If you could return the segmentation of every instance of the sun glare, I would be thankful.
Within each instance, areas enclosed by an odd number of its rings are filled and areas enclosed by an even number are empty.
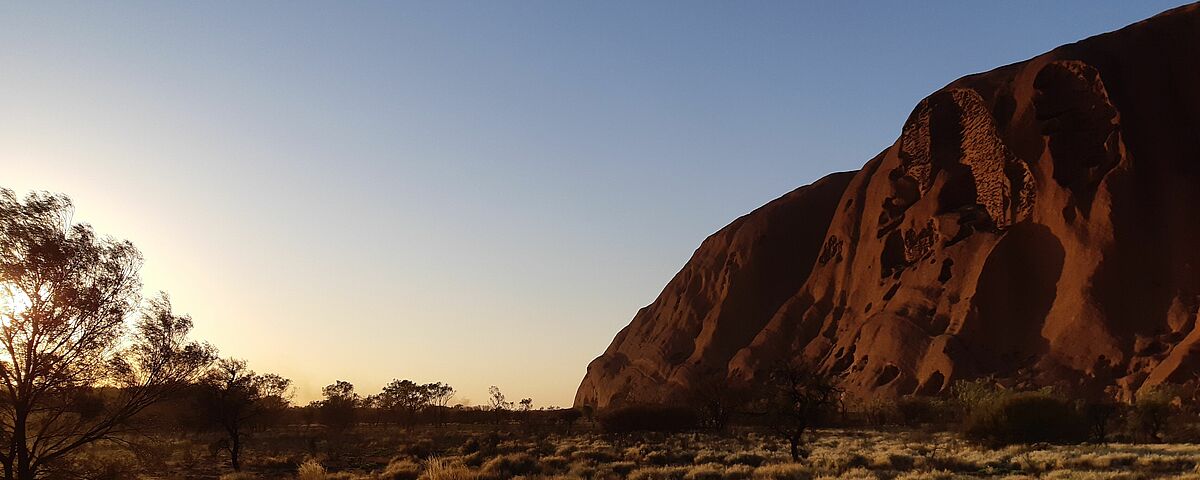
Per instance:
[[[7,284],[0,287],[0,316],[0,320],[7,322],[16,316],[27,310],[32,305],[29,297],[22,292]]]

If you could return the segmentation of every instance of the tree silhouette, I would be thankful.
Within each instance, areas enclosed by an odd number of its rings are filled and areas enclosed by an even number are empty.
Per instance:
[[[704,373],[689,393],[686,401],[696,412],[699,418],[701,426],[718,432],[724,431],[732,416],[742,409],[747,401],[749,396],[746,389],[735,386],[728,381],[724,372],[716,370],[711,370]]]
[[[438,382],[425,385],[428,395],[430,405],[436,407],[435,417],[438,424],[442,424],[442,416],[448,404],[455,394],[455,389],[449,385]]]
[[[805,433],[825,416],[839,402],[842,391],[838,385],[838,377],[800,361],[782,363],[771,372],[764,401],[766,405],[770,423],[777,432],[789,442],[791,459],[796,462],[809,454],[803,447]]]
[[[231,465],[234,470],[240,470],[240,453],[247,431],[263,423],[275,414],[280,413],[288,407],[291,381],[278,375],[270,374],[259,375],[248,369],[245,360],[222,359],[201,379],[199,405],[205,419],[223,430],[226,435],[224,449],[230,453]]]
[[[348,382],[339,380],[334,383],[323,388],[324,399],[318,403],[319,413],[323,424],[335,430],[344,430],[356,422],[357,409],[361,406],[362,399],[354,390],[354,386]]]
[[[374,397],[376,406],[390,413],[392,417],[407,425],[411,425],[415,423],[418,414],[430,403],[430,392],[428,386],[418,384],[410,380],[397,380],[392,381],[383,388],[380,394]]]
[[[21,201],[9,190],[0,188],[0,439],[0,461],[7,479],[32,479],[83,447],[99,441],[127,442],[122,435],[132,431],[131,419],[140,412],[194,381],[215,356],[210,346],[187,340],[192,324],[190,317],[175,315],[165,293],[148,301],[130,329],[126,322],[139,307],[141,253],[130,243],[97,236],[87,224],[72,224],[72,205],[67,197],[35,192]],[[113,395],[96,396],[97,387],[112,387]]]
[[[489,386],[489,405],[494,417],[495,422],[499,423],[503,422],[506,412],[512,408],[513,404],[510,402],[506,401],[506,397],[497,386]]]

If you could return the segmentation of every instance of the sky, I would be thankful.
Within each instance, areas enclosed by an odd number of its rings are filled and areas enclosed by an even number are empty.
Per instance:
[[[146,259],[142,275],[147,292],[168,291],[177,310],[194,316],[196,335],[261,372],[279,373],[294,380],[299,404],[319,397],[321,387],[341,378],[369,395],[394,378],[448,382],[459,390],[456,403],[485,404],[488,386],[497,385],[512,399],[531,397],[537,406],[569,406],[587,366],[641,307],[651,302],[707,235],[759,205],[831,172],[856,169],[894,140],[918,100],[958,77],[1029,58],[1059,45],[1118,28],[1179,4],[1159,1],[864,2],[527,1],[455,2],[0,2],[0,188],[64,192],[76,202],[75,220],[138,245]]]

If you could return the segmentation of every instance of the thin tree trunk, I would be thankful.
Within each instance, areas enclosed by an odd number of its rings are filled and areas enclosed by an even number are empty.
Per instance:
[[[240,454],[241,444],[239,429],[235,428],[230,431],[231,437],[231,446],[230,450],[231,456],[231,465],[234,471],[240,471]]]
[[[240,454],[240,441],[235,438],[232,444],[231,453],[231,464],[234,471],[240,471],[240,462],[239,458]]]

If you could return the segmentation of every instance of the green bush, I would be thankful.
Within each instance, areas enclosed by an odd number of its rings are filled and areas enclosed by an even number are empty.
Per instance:
[[[604,431],[610,433],[623,433],[639,431],[650,431],[667,432],[687,430],[697,428],[698,420],[694,412],[690,409],[678,407],[653,405],[634,405],[611,409],[601,413],[598,419],[599,424]]]
[[[896,400],[894,407],[900,422],[908,426],[916,426],[926,424],[939,424],[948,421],[950,416],[950,407],[943,401],[936,398],[921,396],[905,396]]]
[[[1176,415],[1175,399],[1180,395],[1177,386],[1166,384],[1143,388],[1138,391],[1130,412],[1129,419],[1131,429],[1146,440],[1155,443],[1162,442],[1165,431]]]
[[[963,426],[967,435],[978,440],[1001,444],[1047,442],[1054,443],[1071,443],[1086,440],[1088,432],[1087,422],[1071,403],[1045,392],[1001,393],[990,399],[978,402],[966,415]]]

